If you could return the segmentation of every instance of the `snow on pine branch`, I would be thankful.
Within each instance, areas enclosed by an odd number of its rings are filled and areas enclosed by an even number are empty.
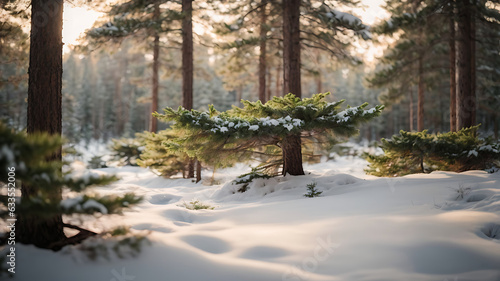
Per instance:
[[[360,106],[354,107],[350,107],[339,112],[337,110],[338,105],[342,102],[328,103],[319,100],[313,103],[307,103],[312,101],[306,99],[290,107],[284,106],[280,106],[257,103],[247,103],[244,109],[236,108],[236,112],[225,112],[218,114],[212,106],[209,112],[200,112],[195,110],[187,111],[181,107],[176,111],[169,108],[165,109],[165,115],[156,114],[156,117],[177,122],[180,126],[205,132],[224,135],[240,135],[244,136],[259,135],[281,135],[317,129],[333,129],[341,127],[347,128],[364,120],[370,119],[378,115],[384,106],[378,106],[365,110],[366,103]],[[264,114],[269,115],[264,117],[256,117],[254,115]]]

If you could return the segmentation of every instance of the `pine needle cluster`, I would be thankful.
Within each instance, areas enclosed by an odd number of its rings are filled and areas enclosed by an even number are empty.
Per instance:
[[[364,170],[369,174],[377,176],[401,176],[416,173],[427,173],[437,170],[461,172],[468,170],[480,170],[500,166],[500,144],[489,139],[478,138],[475,133],[479,126],[469,128],[465,128],[459,131],[435,134],[430,134],[425,130],[421,132],[410,132],[400,131],[400,135],[394,135],[390,140],[382,139],[381,147],[384,151],[384,155],[374,155],[364,154],[370,164],[368,169]]]

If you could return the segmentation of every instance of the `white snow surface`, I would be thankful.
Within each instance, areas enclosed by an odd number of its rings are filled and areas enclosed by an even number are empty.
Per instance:
[[[97,173],[117,174],[121,180],[109,186],[96,189],[100,194],[118,194],[132,192],[145,197],[145,201],[122,215],[114,215],[86,221],[84,226],[96,232],[119,225],[129,225],[134,232],[151,231],[147,238],[152,242],[136,257],[100,259],[80,259],[81,253],[74,245],[57,252],[43,250],[30,246],[16,244],[16,273],[13,280],[88,280],[201,281],[344,280],[348,281],[383,280],[441,281],[446,280],[500,281],[500,173],[489,174],[483,171],[470,171],[462,173],[438,172],[411,175],[397,178],[378,178],[364,174],[365,161],[359,158],[339,157],[335,161],[305,166],[306,175],[254,180],[246,193],[235,192],[239,187],[231,183],[237,176],[250,171],[244,164],[215,172],[214,181],[220,185],[209,185],[213,171],[204,171],[204,181],[197,184],[185,179],[162,179],[144,168],[130,167],[98,169]],[[188,210],[181,204],[196,199],[213,206],[215,210]],[[322,193],[318,198],[305,198],[306,185],[314,182]]]

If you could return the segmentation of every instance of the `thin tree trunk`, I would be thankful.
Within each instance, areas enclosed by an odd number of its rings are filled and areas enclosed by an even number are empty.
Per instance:
[[[282,66],[279,62],[278,65],[276,69],[276,73],[275,90],[276,96],[278,97],[282,96],[283,93],[281,89],[281,74]]]
[[[153,66],[152,89],[152,97],[151,112],[153,113],[158,111],[158,102],[159,80],[159,48],[160,50],[159,41],[159,34],[158,30],[155,30],[154,33],[153,59]],[[154,9],[153,18],[155,22],[159,22],[160,12],[159,1],[157,0],[154,4]],[[157,119],[151,116],[150,117],[151,122],[150,125],[150,132],[157,132]]]
[[[471,43],[470,41],[471,47],[471,109],[470,107],[471,113],[471,121],[473,127],[477,122],[476,117],[477,119],[476,112],[476,98],[477,100],[476,93],[476,22],[475,18],[476,10],[476,1],[472,0],[474,7],[471,10]]]
[[[281,142],[281,147],[283,155],[283,167],[282,174],[284,175],[288,174],[293,175],[304,175],[302,164],[301,139],[299,134],[295,135],[289,135],[283,138]]]
[[[316,77],[315,75],[316,88],[316,90],[317,88],[316,93],[322,93],[322,80],[321,73],[319,73]]]
[[[31,1],[32,11],[29,67],[28,98],[27,125],[27,134],[31,135],[38,132],[44,132],[54,135],[61,135],[62,127],[62,46],[62,30],[63,0],[48,0],[46,1]],[[16,226],[16,242],[27,244],[33,244],[38,247],[45,248],[50,248],[52,244],[66,239],[63,229],[62,215],[31,214],[18,214]],[[25,200],[38,194],[38,187],[23,184],[21,188],[21,198]],[[49,199],[56,201],[62,199],[62,192],[60,188],[55,188],[49,195]],[[61,161],[61,150],[51,157],[46,161]]]
[[[244,86],[240,85],[237,87],[236,94],[236,101],[238,105],[241,105],[242,96],[243,92],[243,87]]]
[[[285,95],[291,93],[298,97],[302,97],[301,88],[300,61],[300,4],[301,0],[290,0],[286,1],[283,1],[283,76],[283,94]]]
[[[457,33],[458,37],[457,52],[457,88],[458,114],[457,130],[464,128],[474,126],[472,115],[473,111],[472,108],[475,108],[475,101],[471,93],[472,87],[472,80],[471,37],[471,7],[468,0],[458,1],[458,26]]]
[[[259,79],[259,99],[262,103],[266,103],[266,72],[267,68],[266,53],[266,45],[267,29],[268,31],[267,24],[267,14],[266,10],[267,4],[267,0],[263,0],[263,3],[260,9],[260,49],[258,73]]]
[[[452,14],[449,21],[450,37],[449,42],[450,54],[449,58],[450,78],[450,131],[455,132],[457,129],[457,109],[456,86],[456,59],[455,36],[455,25],[454,14]]]
[[[418,61],[418,102],[417,123],[417,130],[419,131],[423,131],[424,129],[424,80],[423,61],[423,57],[421,56]]]
[[[413,86],[410,86],[409,95],[409,122],[410,132],[414,130],[414,107],[413,90]]]
[[[267,101],[271,100],[272,96],[271,85],[271,69],[269,66],[267,72],[266,94],[266,101]]]
[[[201,174],[202,166],[200,161],[198,159],[196,162],[196,183],[200,182],[201,180]]]

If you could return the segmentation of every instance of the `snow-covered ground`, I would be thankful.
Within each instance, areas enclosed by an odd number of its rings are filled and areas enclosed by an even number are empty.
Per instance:
[[[134,167],[108,168],[92,171],[97,173],[118,174],[122,179],[110,186],[97,189],[102,193],[134,192],[145,197],[144,202],[122,216],[113,216],[84,222],[87,227],[96,230],[108,229],[117,225],[129,225],[134,233],[144,234],[149,230],[148,238],[152,243],[143,245],[141,253],[135,257],[118,258],[112,253],[109,258],[89,259],[76,247],[67,247],[58,253],[18,244],[15,280],[42,280],[185,281],[354,280],[409,280],[414,281],[475,280],[500,281],[500,173],[489,174],[482,171],[471,171],[463,173],[439,172],[411,175],[399,178],[377,178],[363,173],[366,162],[358,158],[346,157],[324,163],[306,166],[307,175],[295,177],[291,176],[254,181],[246,193],[234,192],[239,188],[230,181],[249,170],[243,165],[217,171],[212,178],[218,185],[209,186],[212,176],[210,171],[204,173],[204,183],[195,184],[191,180],[159,178],[146,169]],[[182,205],[196,199],[216,209],[188,210]],[[319,198],[305,198],[306,185],[316,183],[317,189],[323,192]],[[103,241],[90,239],[83,245],[97,245]]]

